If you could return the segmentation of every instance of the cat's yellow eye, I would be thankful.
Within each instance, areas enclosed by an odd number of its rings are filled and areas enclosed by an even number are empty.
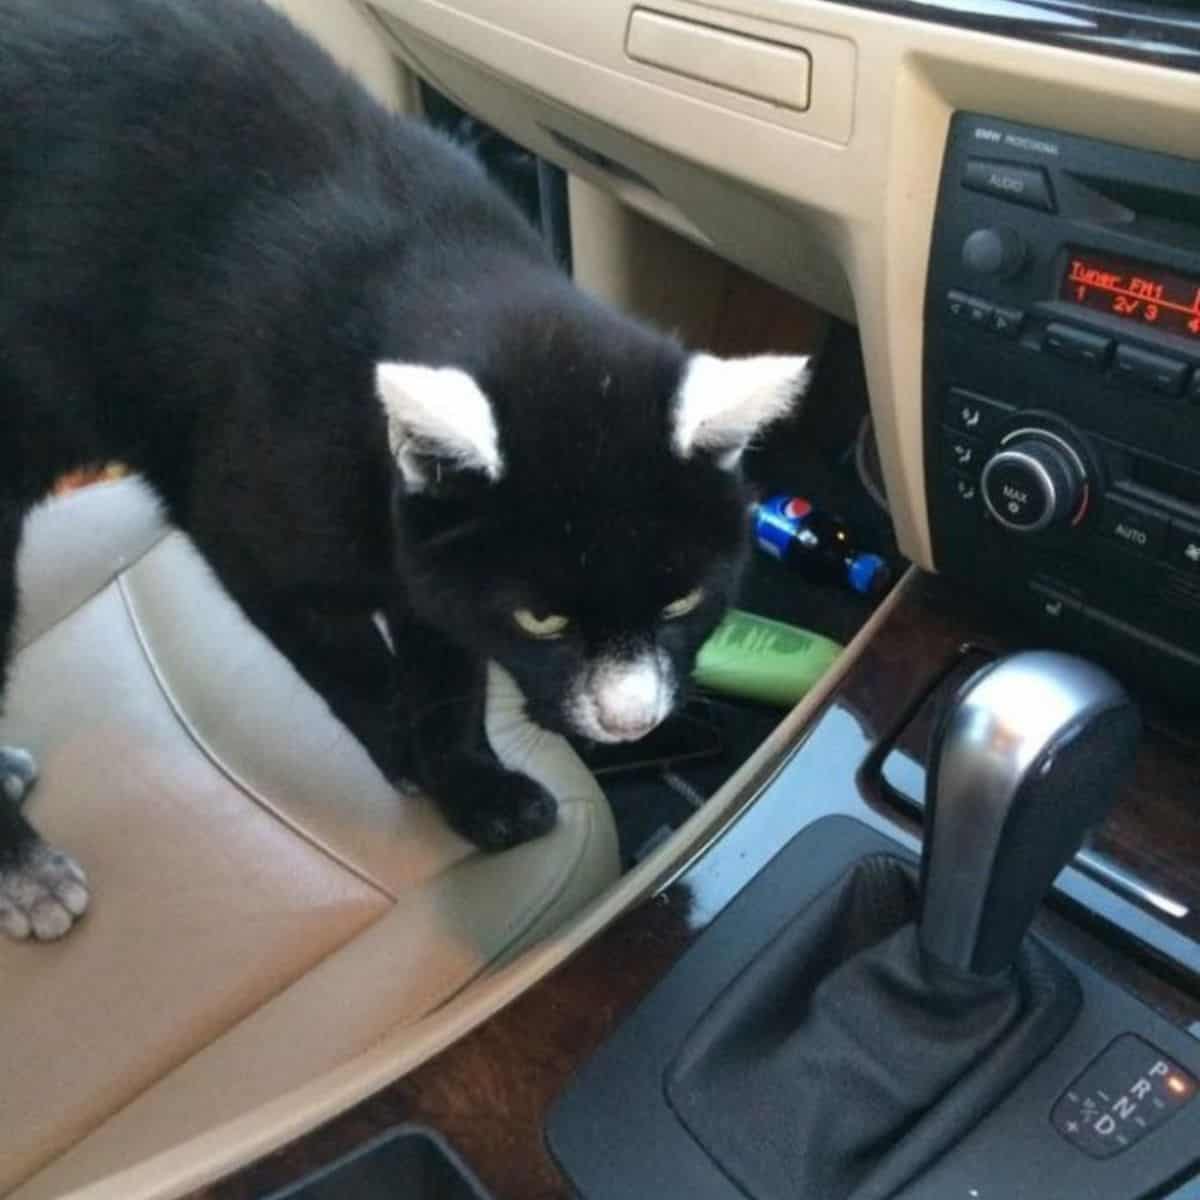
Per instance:
[[[529,637],[548,640],[562,637],[570,623],[569,618],[556,614],[539,617],[527,609],[516,609],[512,615],[515,623],[521,631]]]
[[[694,611],[704,599],[705,593],[702,588],[696,588],[682,597],[667,605],[662,611],[663,619],[672,620],[680,618]]]

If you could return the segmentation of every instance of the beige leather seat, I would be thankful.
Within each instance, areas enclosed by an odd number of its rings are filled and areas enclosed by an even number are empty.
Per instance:
[[[142,485],[129,481],[97,487],[39,510],[29,519],[21,564],[22,602],[17,654],[0,740],[32,748],[43,771],[27,810],[44,835],[80,859],[93,883],[93,909],[68,939],[48,946],[0,941],[0,1193],[27,1199],[57,1197],[249,1111],[343,1063],[381,1037],[430,1013],[573,914],[617,877],[616,840],[607,805],[593,779],[559,738],[530,739],[494,718],[488,726],[501,756],[520,766],[506,746],[536,744],[538,757],[523,764],[560,797],[561,822],[552,835],[499,856],[482,855],[447,828],[427,798],[398,795],[290,665],[244,618],[183,536],[165,527]],[[493,672],[492,711],[511,710],[512,682]]]

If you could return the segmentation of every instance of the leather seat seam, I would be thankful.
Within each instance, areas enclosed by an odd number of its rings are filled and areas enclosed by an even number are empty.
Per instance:
[[[217,754],[186,713],[167,681],[150,645],[146,631],[138,616],[136,602],[122,573],[115,581],[137,642],[162,695],[187,736],[211,764],[250,801],[294,835],[355,877],[366,886],[394,904],[400,899],[393,891],[371,876],[363,869],[327,845],[280,810],[277,806],[251,786]]]
[[[80,598],[74,605],[48,625],[38,631],[35,636],[15,650],[18,656],[71,619],[84,607],[115,583],[119,583],[123,574],[136,566],[174,532],[172,526],[164,525],[159,536],[135,557],[117,565],[97,583],[96,587]]]

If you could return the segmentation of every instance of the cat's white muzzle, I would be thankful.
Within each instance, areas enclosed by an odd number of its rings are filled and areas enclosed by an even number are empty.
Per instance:
[[[652,731],[671,712],[677,688],[671,661],[664,652],[655,649],[633,658],[601,658],[580,676],[568,699],[567,716],[578,734],[597,742],[617,743],[637,740]]]

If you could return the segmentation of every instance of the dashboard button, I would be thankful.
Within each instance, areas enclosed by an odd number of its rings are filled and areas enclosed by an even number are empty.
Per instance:
[[[1104,365],[1112,346],[1112,339],[1055,322],[1048,325],[1045,332],[1044,347],[1061,358],[1098,368]]]
[[[965,268],[973,273],[1001,279],[1007,279],[1017,274],[1026,261],[1027,249],[1025,242],[1017,232],[1006,226],[989,226],[974,230],[965,239],[962,249],[962,261]]]
[[[1083,619],[1083,608],[1079,601],[1067,595],[1040,584],[1033,583],[1029,584],[1029,602],[1036,625],[1046,633],[1056,632],[1065,632],[1080,625]]]
[[[952,469],[973,476],[979,472],[983,455],[983,443],[977,438],[950,428],[946,428],[942,430],[946,464]]]
[[[975,296],[968,296],[966,310],[966,319],[968,323],[977,327],[988,328],[990,325],[994,309],[992,304]]]
[[[951,477],[952,494],[963,504],[967,506],[973,506],[977,505],[979,498],[980,485],[976,477],[958,472],[954,472]]]
[[[945,402],[943,412],[943,422],[947,427],[979,437],[986,437],[993,433],[1003,420],[1014,411],[1012,407],[960,388],[951,388]]]
[[[1016,339],[1019,335],[1026,314],[1019,309],[996,306],[993,310],[990,323],[992,331],[1010,339]]]
[[[1043,168],[1022,166],[971,157],[967,163],[963,179],[964,186],[971,190],[995,196],[1014,203],[1048,212],[1055,211],[1049,181]]]
[[[1103,535],[1134,551],[1150,555],[1159,555],[1166,540],[1168,521],[1165,515],[1141,508],[1115,496],[1108,496],[1105,500],[1101,516],[1100,528]]]
[[[1021,532],[1037,532],[1049,525],[1054,518],[1058,491],[1057,483],[1041,463],[1031,456],[1015,452],[1005,451],[990,460],[983,481],[988,508],[1007,528]]]
[[[1113,368],[1116,374],[1164,395],[1178,396],[1182,390],[1188,367],[1184,362],[1128,345],[1118,345]]]
[[[1189,573],[1200,574],[1200,526],[1173,519],[1168,532],[1163,559],[1170,566]]]

